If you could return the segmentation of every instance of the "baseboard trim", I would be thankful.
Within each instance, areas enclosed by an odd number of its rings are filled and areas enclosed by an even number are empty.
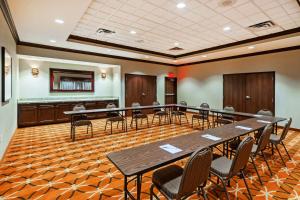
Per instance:
[[[300,129],[291,127],[290,126],[290,130],[300,132]],[[283,126],[279,125],[278,124],[278,128],[283,128]]]
[[[16,134],[18,128],[16,128],[13,134],[10,139],[11,140],[7,143],[9,144],[7,145],[5,150],[2,156],[0,161],[3,162],[4,161],[4,157],[5,158],[9,148],[10,147],[13,140]]]

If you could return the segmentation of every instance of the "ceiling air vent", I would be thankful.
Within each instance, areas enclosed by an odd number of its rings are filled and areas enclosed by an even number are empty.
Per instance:
[[[168,50],[173,51],[180,51],[185,49],[178,47],[174,47]]]
[[[263,22],[249,26],[248,29],[255,32],[258,31],[266,30],[272,28],[276,26],[274,22],[270,21],[266,21],[264,22]]]
[[[116,32],[114,31],[102,28],[100,28],[95,32],[99,34],[103,33],[108,34],[112,34]]]
[[[232,6],[238,1],[236,0],[219,0],[218,4],[219,4],[220,7],[225,7]]]

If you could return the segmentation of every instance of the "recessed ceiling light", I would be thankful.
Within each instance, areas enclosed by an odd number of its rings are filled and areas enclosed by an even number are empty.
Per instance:
[[[172,61],[175,63],[177,63],[177,60]]]
[[[129,32],[132,34],[136,34],[136,31],[132,30]]]
[[[179,43],[177,42],[174,43],[175,46],[179,46]]]
[[[149,56],[145,56],[145,58],[149,58]]]
[[[231,29],[231,27],[229,26],[227,26],[223,28],[223,31],[230,31]]]
[[[55,22],[59,24],[64,24],[64,21],[61,19],[55,19]]]
[[[206,55],[202,55],[203,58],[206,58],[208,56]]]
[[[175,6],[180,9],[187,7],[186,6],[186,4],[182,2],[179,3]]]
[[[107,49],[108,53],[109,52],[113,51],[111,49]]]
[[[254,49],[256,47],[254,46],[249,46],[248,49]]]
[[[56,43],[56,40],[48,40],[52,43]]]

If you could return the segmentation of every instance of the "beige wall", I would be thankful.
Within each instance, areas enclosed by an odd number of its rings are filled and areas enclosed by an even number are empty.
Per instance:
[[[124,77],[126,73],[153,75],[157,76],[157,98],[160,103],[164,104],[164,77],[170,72],[174,72],[176,75],[176,67],[147,63],[132,61],[117,59],[103,57],[81,54],[58,51],[37,48],[24,46],[19,45],[17,49],[18,49],[18,54],[26,55],[30,55],[42,57],[60,58],[63,59],[83,61],[100,63],[117,65],[121,65],[121,105],[124,105],[125,88],[124,81]]]
[[[275,79],[275,111],[277,116],[288,117],[293,117],[293,123],[291,127],[300,128],[300,114],[299,110],[300,104],[300,50],[291,51],[264,55],[216,62],[206,63],[182,67],[178,68],[178,100],[186,100],[191,105],[199,105],[203,102],[209,103],[211,107],[218,108],[222,108],[223,98],[223,74],[234,73],[274,71],[276,72]]]
[[[13,89],[12,98],[7,104],[4,104],[0,102],[0,158],[2,157],[9,142],[17,126],[17,117],[16,94],[16,85],[17,67],[18,63],[16,55],[16,45],[8,26],[3,15],[1,11],[0,12],[0,46],[2,46],[6,48],[12,57],[13,69],[12,68],[13,76],[13,80],[12,85]],[[1,80],[0,83],[0,91],[2,90],[1,87]],[[1,95],[1,91],[0,94],[0,99],[2,99]],[[0,78],[1,76],[1,69],[0,71]]]
[[[19,59],[19,78],[18,82],[19,90],[18,98],[44,98],[60,96],[84,96],[113,97],[120,97],[120,93],[114,93],[115,87],[120,87],[120,81],[114,77],[113,69],[112,67],[108,68],[107,66],[103,67],[84,65],[70,64],[66,63],[52,62],[39,60],[23,59]],[[49,71],[50,68],[68,69],[77,70],[86,70],[94,72],[95,80],[95,92],[76,92],[72,93],[68,92],[60,93],[62,92],[50,92]],[[33,77],[31,73],[32,66],[35,66],[39,68],[39,74],[37,77]],[[101,71],[105,71],[107,75],[105,79],[101,78]],[[118,71],[118,69],[114,70],[114,71]],[[113,67],[116,68],[120,67]],[[118,76],[118,74],[115,75]]]

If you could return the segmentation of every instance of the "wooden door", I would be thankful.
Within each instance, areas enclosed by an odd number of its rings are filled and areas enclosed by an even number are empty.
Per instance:
[[[176,104],[177,102],[177,78],[175,78],[165,77],[165,104]]]
[[[130,107],[133,102],[139,102],[142,106],[148,105],[152,105],[154,101],[156,101],[157,97],[156,94],[156,76],[141,75],[129,74],[125,74],[125,105],[126,107]]]
[[[237,112],[238,111],[243,112],[245,109],[245,100],[244,102],[245,96],[245,75],[243,74],[229,74],[223,76],[223,96],[224,94],[223,102],[223,106],[233,106]]]
[[[229,74],[223,75],[223,106],[233,106],[236,111],[251,113],[256,113],[262,109],[267,109],[275,113],[275,72],[259,72],[257,73],[233,74]]]
[[[260,110],[263,109],[267,109],[273,112],[273,114],[275,110],[274,106],[275,104],[274,100],[275,92],[275,73],[273,72],[267,72],[263,73],[255,73],[247,74],[246,78],[245,93],[246,91],[245,100],[245,112],[252,113],[256,113]]]

